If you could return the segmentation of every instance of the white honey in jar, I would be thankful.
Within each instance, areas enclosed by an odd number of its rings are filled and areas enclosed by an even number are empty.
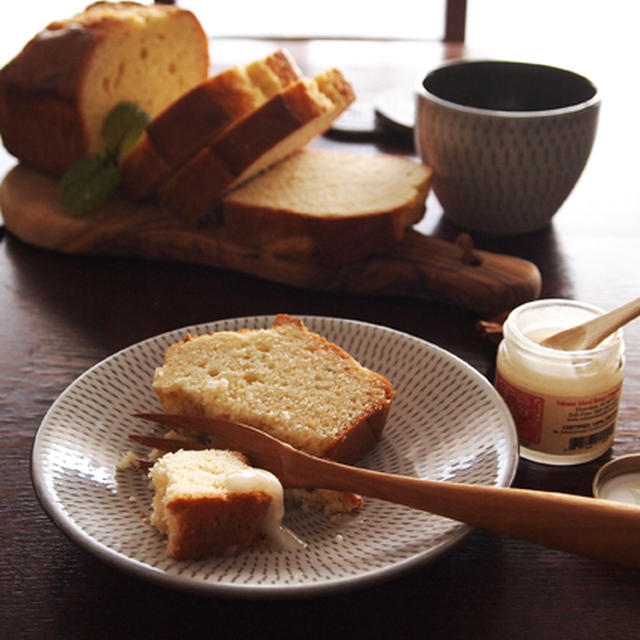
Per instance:
[[[586,462],[600,456],[611,447],[615,433],[624,372],[624,344],[621,329],[593,349],[566,351],[541,346],[541,341],[557,332],[575,326],[602,313],[597,307],[564,299],[548,299],[527,303],[512,311],[503,325],[503,339],[498,348],[495,385],[508,406],[516,424],[520,445],[520,457],[533,461],[558,465],[568,465]]]

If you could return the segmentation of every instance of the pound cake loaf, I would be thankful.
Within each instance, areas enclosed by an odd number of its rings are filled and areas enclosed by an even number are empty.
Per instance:
[[[259,108],[240,120],[178,169],[158,190],[162,202],[190,223],[196,223],[205,214],[214,208],[230,190],[304,146],[315,137],[324,133],[332,123],[355,99],[352,88],[339,70],[331,69],[312,78],[304,78],[271,98]]]
[[[301,73],[296,64],[285,51],[279,50],[246,66],[235,66],[205,80],[172,103],[149,122],[139,141],[127,155],[121,159],[119,168],[123,182],[129,193],[136,200],[150,197],[172,172],[241,117],[256,109],[268,99],[301,78]]]
[[[0,71],[0,132],[6,149],[19,160],[49,174],[60,177],[74,160],[101,152],[100,131],[106,116],[114,106],[123,101],[135,102],[153,117],[177,98],[207,77],[209,65],[208,40],[199,22],[191,12],[174,6],[158,4],[144,5],[132,2],[97,2],[73,17],[53,23],[29,41],[21,52]]]
[[[152,386],[165,412],[226,418],[256,427],[310,454],[345,462],[353,462],[379,441],[391,407],[393,392],[391,384],[381,375],[364,367],[342,349],[309,329],[298,319],[281,313],[269,329],[222,331],[200,336],[190,335],[167,349],[163,365],[156,369]]]
[[[423,217],[432,174],[430,168],[409,159],[391,155],[359,155],[343,152],[315,149],[304,149],[294,153],[271,168],[243,184],[225,197],[221,206],[225,226],[233,240],[239,244],[268,250],[275,254],[296,259],[318,259],[332,264],[359,260],[376,253],[384,253],[404,237],[404,229],[416,223]]]
[[[281,522],[284,513],[282,485],[274,475],[266,471],[252,468],[240,452],[209,449],[196,451],[181,450],[165,454],[154,464],[149,473],[154,490],[153,507],[151,522],[159,531],[167,536],[167,554],[178,560],[205,558],[227,553],[233,553],[250,546],[262,535],[279,545],[283,537]]]

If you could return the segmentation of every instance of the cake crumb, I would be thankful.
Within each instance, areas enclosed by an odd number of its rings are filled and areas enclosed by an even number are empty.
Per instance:
[[[139,468],[138,458],[134,452],[130,451],[124,453],[118,462],[116,468],[119,470],[123,470],[131,468]]]

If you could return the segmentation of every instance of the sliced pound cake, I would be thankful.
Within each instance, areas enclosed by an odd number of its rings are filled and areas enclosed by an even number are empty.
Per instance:
[[[324,133],[332,123],[355,99],[352,87],[338,70],[332,69],[311,78],[304,78],[275,95],[260,107],[241,119],[185,163],[159,187],[158,192],[163,203],[190,223],[196,223],[205,214],[212,210],[230,190],[304,146],[314,138]]]
[[[157,188],[182,164],[240,118],[256,109],[268,99],[299,79],[302,75],[296,64],[285,51],[279,50],[246,66],[236,66],[221,72],[201,83],[176,100],[149,122],[139,141],[120,162],[119,167],[123,182],[129,193],[135,200],[152,196]]]
[[[296,259],[318,259],[330,263],[341,263],[359,260],[377,253],[384,253],[403,238],[405,230],[423,218],[432,173],[429,168],[410,159],[388,154],[365,155],[318,149],[302,149],[234,190],[224,198],[221,207],[225,226],[233,240],[239,244],[267,250],[275,254]]]
[[[391,384],[383,376],[364,367],[338,346],[311,331],[298,319],[281,314],[270,329],[222,331],[200,336],[190,336],[166,349],[164,365],[156,369],[153,388],[165,412],[220,417],[254,426],[310,454],[345,462],[354,461],[378,442],[389,413],[393,396]]]
[[[167,554],[176,559],[195,559],[236,552],[253,544],[262,535],[279,546],[286,536],[281,527],[281,521],[284,514],[282,485],[274,475],[266,471],[252,468],[241,453],[223,450],[207,450],[193,451],[182,450],[162,456],[149,471],[154,493],[151,522],[159,531],[167,536]]]

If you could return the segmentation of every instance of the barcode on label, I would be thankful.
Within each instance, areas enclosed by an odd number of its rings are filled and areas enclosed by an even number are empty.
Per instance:
[[[574,437],[569,439],[568,451],[573,451],[579,449],[589,448],[590,447],[606,440],[612,435],[614,429],[613,425],[602,431],[588,436]]]

